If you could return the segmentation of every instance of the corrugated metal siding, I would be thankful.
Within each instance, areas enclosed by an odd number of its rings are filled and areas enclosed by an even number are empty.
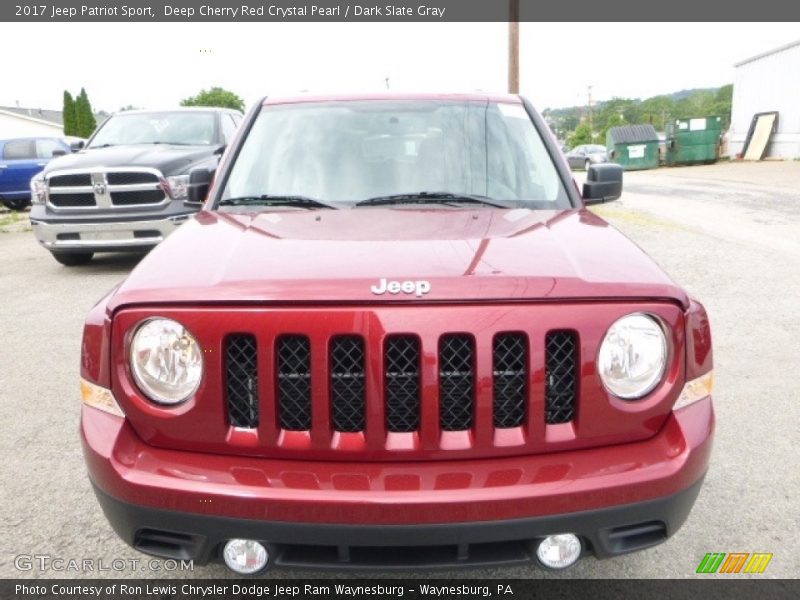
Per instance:
[[[800,87],[797,74],[800,73],[800,44],[786,46],[781,50],[770,52],[737,65],[734,84],[731,127],[729,135],[729,154],[733,156],[741,152],[753,115],[757,113],[772,111],[779,111],[778,130],[767,149],[766,156],[772,157],[795,158],[800,157]]]
[[[636,125],[628,125],[609,128],[608,134],[613,144],[624,143],[641,143],[645,142],[658,141],[658,136],[654,127],[649,124],[640,124]]]

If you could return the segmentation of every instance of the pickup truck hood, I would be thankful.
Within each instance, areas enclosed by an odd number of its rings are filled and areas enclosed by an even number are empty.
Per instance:
[[[219,146],[191,146],[160,144],[139,144],[85,149],[80,152],[63,156],[50,161],[44,171],[45,175],[53,171],[68,169],[89,169],[101,167],[146,167],[158,169],[166,176],[186,173],[195,164],[212,156]]]
[[[688,296],[639,248],[599,217],[586,210],[545,211],[489,209],[459,210],[408,207],[374,208],[346,210],[287,210],[256,213],[219,213],[202,211],[144,258],[117,291],[108,310],[135,304],[292,303],[348,303],[498,301],[530,301],[564,299],[662,299],[688,306]],[[419,297],[416,292],[377,295],[370,290],[382,280],[429,282],[431,290]]]

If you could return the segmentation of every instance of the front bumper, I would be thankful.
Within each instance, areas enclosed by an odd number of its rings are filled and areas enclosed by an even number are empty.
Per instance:
[[[95,252],[137,250],[151,248],[162,241],[197,211],[181,211],[169,210],[168,214],[148,215],[110,215],[106,214],[88,215],[51,215],[37,205],[31,213],[30,220],[34,234],[41,245],[51,251],[80,251]]]
[[[698,493],[711,452],[714,418],[710,397],[673,413],[657,436],[642,442],[574,451],[494,459],[400,463],[317,462],[211,455],[154,448],[143,443],[125,420],[84,406],[81,431],[89,474],[108,520],[125,542],[146,553],[173,558],[190,558],[201,564],[218,557],[221,543],[236,536],[270,543],[275,565],[300,567],[411,568],[530,562],[537,539],[550,534],[572,532],[582,537],[586,553],[603,558],[638,550],[663,542],[683,524]]]

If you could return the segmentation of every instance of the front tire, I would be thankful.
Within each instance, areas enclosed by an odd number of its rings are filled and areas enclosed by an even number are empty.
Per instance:
[[[21,211],[28,206],[30,201],[26,199],[3,199],[2,202],[9,210],[16,211]]]
[[[53,258],[62,265],[69,266],[77,266],[87,264],[93,257],[93,252],[65,253],[52,252]]]

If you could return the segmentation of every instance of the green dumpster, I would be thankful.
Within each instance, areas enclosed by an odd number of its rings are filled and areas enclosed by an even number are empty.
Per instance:
[[[608,130],[606,143],[608,155],[610,160],[622,166],[624,170],[635,170],[656,168],[659,164],[659,141],[658,136],[653,126],[648,124],[638,124],[613,127]]]
[[[667,124],[666,131],[666,164],[670,166],[700,164],[712,164],[719,159],[721,139],[722,119],[717,116],[709,116],[675,120]]]

